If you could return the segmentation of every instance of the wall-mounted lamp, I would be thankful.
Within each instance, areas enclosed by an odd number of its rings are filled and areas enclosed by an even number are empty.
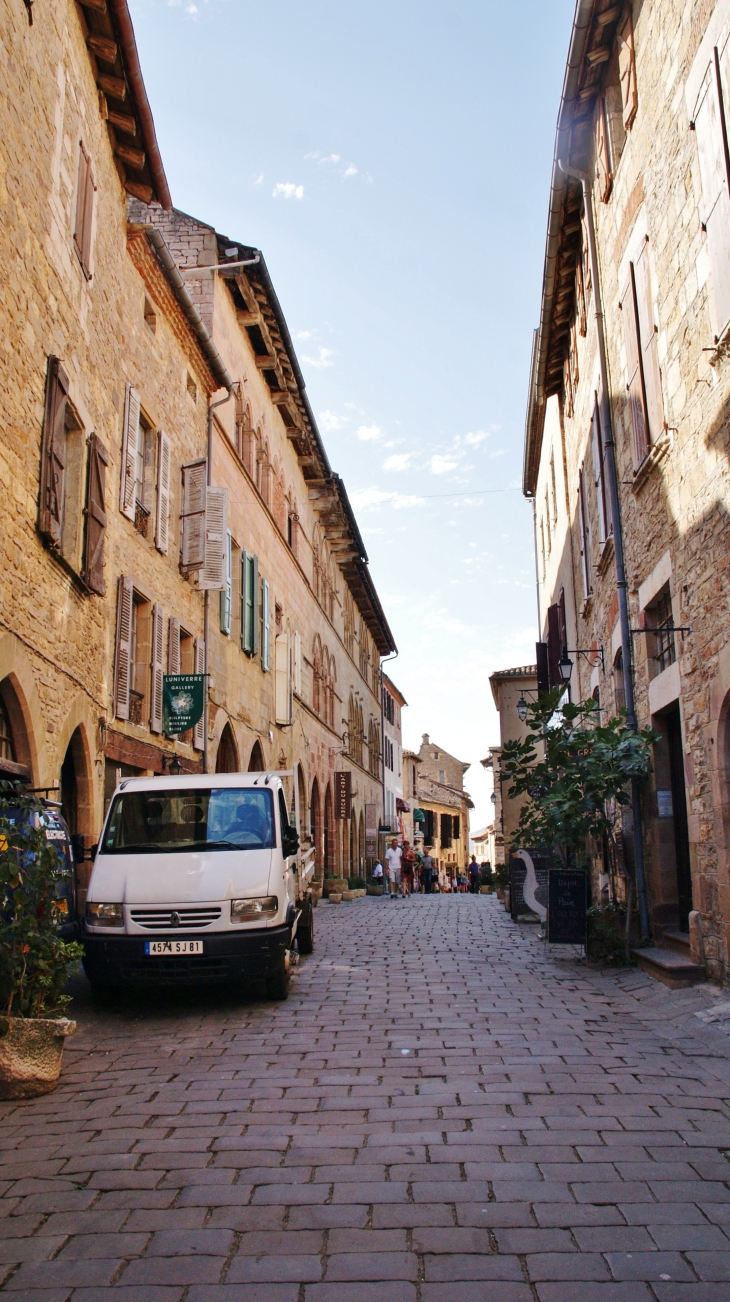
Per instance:
[[[517,705],[517,711],[520,721],[524,723],[526,721],[528,713],[528,704],[523,694],[521,696]]]

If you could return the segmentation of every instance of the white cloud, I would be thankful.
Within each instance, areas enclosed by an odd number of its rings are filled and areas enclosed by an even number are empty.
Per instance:
[[[354,176],[358,174],[358,168],[353,164],[348,164],[343,173],[343,178],[348,178]]]
[[[318,414],[318,419],[321,430],[325,433],[333,432],[342,428],[345,423],[344,419],[333,412],[329,410],[325,410]]]
[[[302,360],[317,369],[325,369],[331,367],[334,363],[330,360],[334,355],[334,351],[330,349],[320,346],[317,356],[303,356]]]
[[[294,198],[298,200],[302,200],[304,193],[304,185],[288,182],[286,183],[277,183],[272,193],[272,198],[283,197],[288,200]]]
[[[383,435],[383,431],[376,425],[370,426],[360,426],[357,430],[357,434],[358,438],[364,441],[376,441],[382,439]]]
[[[409,467],[411,459],[411,454],[407,453],[390,455],[383,464],[384,471],[401,471],[405,470]]]
[[[319,164],[330,164],[337,165],[341,160],[341,155],[334,153],[327,155],[323,155],[318,151],[312,151],[304,155],[305,160],[316,162]]]
[[[457,468],[461,459],[453,454],[448,454],[444,455],[436,454],[431,459],[429,463],[432,473],[438,475],[447,473]]]
[[[374,487],[350,493],[350,500],[354,510],[380,510],[384,505],[397,510],[423,504],[424,499],[415,495],[409,495],[387,491]]]
[[[466,444],[470,446],[477,446],[482,443],[485,439],[489,437],[489,432],[481,430],[480,431],[472,432],[466,434],[465,439]]]
[[[305,340],[309,339],[313,337],[313,332],[309,330],[302,330],[295,332],[294,337],[297,340]]]
[[[264,173],[260,172],[253,180],[253,186],[259,186],[263,183],[264,177]]]
[[[506,449],[497,449],[489,454],[490,459],[494,459],[506,455]]]

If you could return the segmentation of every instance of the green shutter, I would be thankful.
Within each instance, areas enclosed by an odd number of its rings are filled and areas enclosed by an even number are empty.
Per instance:
[[[220,628],[222,633],[230,635],[231,629],[232,607],[232,536],[229,530],[226,537],[225,570],[226,587],[220,591]]]
[[[255,555],[250,558],[251,562],[251,655],[256,656],[259,651],[259,580],[258,557]]]

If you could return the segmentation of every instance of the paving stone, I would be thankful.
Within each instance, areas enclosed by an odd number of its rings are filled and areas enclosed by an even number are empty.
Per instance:
[[[665,1278],[683,1281],[691,1281],[694,1277],[692,1272],[678,1252],[665,1252],[658,1250],[651,1252],[635,1252],[631,1253],[611,1252],[605,1254],[615,1280],[642,1280],[653,1281]],[[720,1254],[699,1254],[713,1256]]]

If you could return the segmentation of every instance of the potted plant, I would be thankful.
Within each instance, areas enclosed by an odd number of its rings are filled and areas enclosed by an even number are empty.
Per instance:
[[[490,862],[485,862],[480,869],[480,893],[487,894],[491,892],[494,878],[494,876]]]
[[[64,869],[54,844],[46,836],[43,804],[20,783],[2,781],[0,785],[0,963],[0,1099],[28,1098],[53,1090],[58,1082],[65,1036],[75,1033],[76,1025],[62,1015],[71,998],[63,993],[71,966],[82,956],[82,947],[75,942],[64,941],[58,934],[59,907],[56,894]]]

